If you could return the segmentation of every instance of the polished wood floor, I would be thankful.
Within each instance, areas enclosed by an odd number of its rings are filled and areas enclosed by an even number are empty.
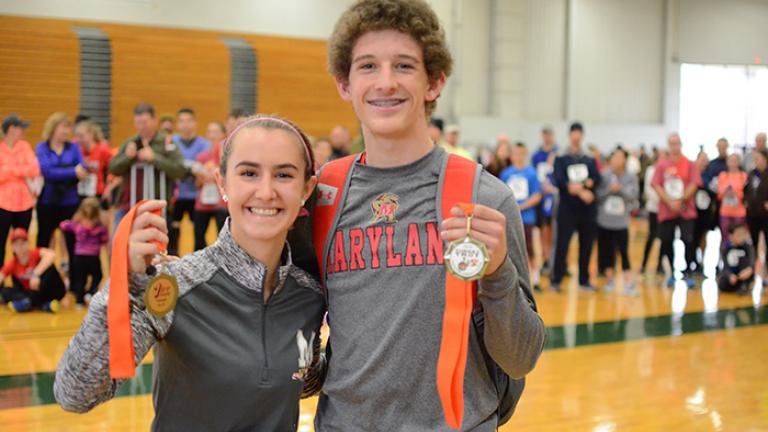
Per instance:
[[[565,284],[563,294],[546,292],[537,295],[540,312],[550,332],[548,344],[535,370],[528,377],[526,390],[513,419],[501,431],[768,431],[768,311],[768,297],[757,284],[750,296],[719,294],[709,273],[693,291],[678,285],[674,289],[662,288],[662,276],[640,276],[639,297],[623,296],[621,286],[613,294],[580,292],[573,281]],[[154,415],[147,386],[136,386],[132,395],[117,398],[84,415],[67,414],[50,400],[50,381],[55,367],[72,334],[76,331],[85,312],[67,305],[58,315],[34,313],[19,315],[0,309],[0,431],[147,431]],[[634,223],[630,253],[635,267],[639,263],[644,239],[643,222]],[[316,398],[302,401],[300,431],[311,431]],[[191,229],[184,225],[182,252],[191,250]],[[707,260],[717,259],[709,250]],[[574,250],[569,261],[575,262]]]

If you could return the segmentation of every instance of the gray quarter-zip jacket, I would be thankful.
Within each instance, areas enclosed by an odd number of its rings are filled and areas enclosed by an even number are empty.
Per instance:
[[[300,397],[318,393],[325,365],[319,355],[319,331],[325,311],[324,297],[316,281],[293,264],[289,249],[284,252],[283,263],[278,272],[278,285],[267,302],[263,302],[262,291],[266,268],[237,245],[231,237],[228,220],[214,245],[161,267],[158,271],[175,276],[179,284],[180,296],[174,311],[159,319],[148,313],[143,307],[143,293],[149,279],[146,275],[130,274],[131,319],[136,365],[140,363],[150,348],[155,347],[153,400],[155,412],[152,431],[296,431]],[[114,396],[122,381],[110,379],[106,307],[110,288],[105,287],[93,300],[79,332],[74,336],[57,369],[54,386],[55,399],[67,411],[86,412]]]

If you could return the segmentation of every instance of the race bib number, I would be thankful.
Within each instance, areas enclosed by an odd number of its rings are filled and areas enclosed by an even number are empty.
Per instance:
[[[88,176],[78,182],[77,189],[78,195],[82,196],[91,197],[96,196],[97,178],[95,174],[89,174]]]
[[[525,177],[515,176],[511,176],[507,182],[508,185],[512,190],[517,201],[526,200],[529,196],[529,187],[527,179]]]
[[[214,205],[218,204],[220,200],[220,196],[218,188],[216,184],[212,182],[203,185],[203,186],[200,192],[201,203],[205,205]]]
[[[700,210],[706,210],[710,208],[711,202],[711,198],[708,192],[704,190],[698,190],[695,196],[695,201],[696,207]]]
[[[710,191],[716,193],[718,192],[719,184],[719,177],[716,177],[712,178],[708,185]]]
[[[538,164],[536,168],[537,172],[537,176],[540,181],[545,181],[547,177],[553,170],[553,168],[546,162],[542,162]]]
[[[574,164],[567,167],[567,173],[568,179],[570,183],[582,183],[588,179],[589,173],[588,168],[586,164]]]
[[[554,202],[554,197],[551,195],[549,195],[544,198],[542,207],[543,207],[544,212],[548,217],[551,213],[553,208]]]
[[[611,195],[606,199],[605,206],[605,210],[608,215],[619,216],[623,216],[625,213],[625,203],[623,198],[615,195]]]
[[[726,255],[726,259],[729,266],[733,268],[737,267],[741,258],[746,255],[745,251],[738,249],[734,249],[729,251]]]
[[[664,186],[665,191],[669,198],[673,200],[679,200],[683,198],[684,192],[684,184],[681,178],[677,177],[671,177],[666,179]]]

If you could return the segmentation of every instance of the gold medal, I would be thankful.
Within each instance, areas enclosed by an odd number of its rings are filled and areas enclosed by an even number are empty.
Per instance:
[[[490,260],[486,246],[482,243],[470,237],[473,205],[459,205],[462,209],[467,217],[467,235],[462,239],[451,242],[444,256],[444,261],[449,273],[458,278],[464,281],[469,282],[481,279],[484,275]]]
[[[157,274],[149,283],[144,295],[144,301],[146,309],[155,317],[162,318],[175,308],[179,295],[178,282],[174,276],[167,274]]]

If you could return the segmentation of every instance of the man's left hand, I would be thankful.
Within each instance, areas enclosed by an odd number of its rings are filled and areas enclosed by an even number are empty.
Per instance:
[[[470,237],[484,244],[490,255],[490,261],[485,275],[492,274],[503,264],[508,252],[507,248],[506,229],[507,221],[505,215],[497,210],[481,205],[475,205],[471,225]],[[451,242],[462,239],[467,235],[466,228],[466,217],[461,209],[456,206],[451,209],[451,216],[443,221],[441,235],[446,242]]]

